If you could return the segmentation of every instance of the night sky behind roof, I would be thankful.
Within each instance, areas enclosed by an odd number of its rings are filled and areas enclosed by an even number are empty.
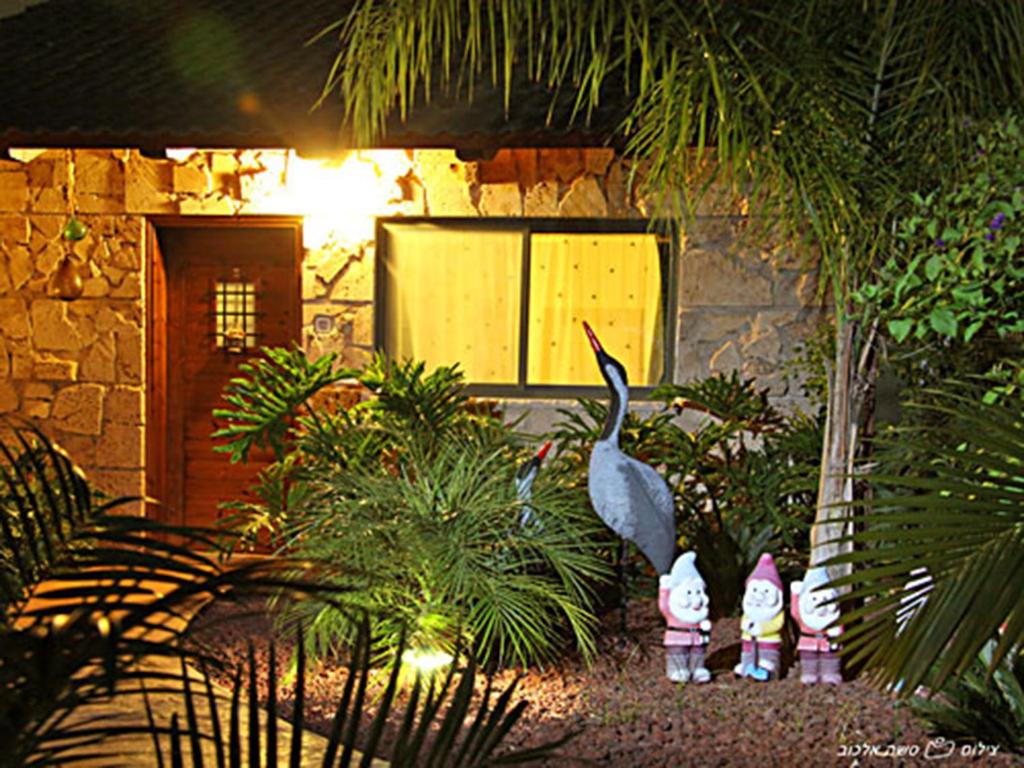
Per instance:
[[[321,108],[313,110],[334,57],[336,38],[329,35],[311,45],[305,45],[314,35],[345,12],[345,0],[167,0],[49,0],[0,21],[0,146],[135,146],[156,151],[175,146],[232,147],[296,147],[312,153],[352,143],[338,133],[342,117],[339,97],[330,96]],[[479,87],[473,103],[442,97],[414,111],[407,125],[394,120],[381,146],[452,146],[470,149],[503,146],[597,145],[606,142],[618,120],[609,108],[597,113],[589,128],[580,121],[568,128],[567,107],[551,128],[544,125],[551,97],[544,89],[524,81],[514,91],[509,120],[505,118],[500,88]]]

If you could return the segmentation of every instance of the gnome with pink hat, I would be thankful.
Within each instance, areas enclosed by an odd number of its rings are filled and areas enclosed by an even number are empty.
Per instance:
[[[743,602],[743,613],[741,618],[742,640],[741,662],[733,669],[736,675],[762,681],[779,676],[782,638],[781,633],[784,622],[784,612],[782,583],[771,555],[765,552],[760,558],[755,568],[747,579]]]
[[[674,682],[707,683],[710,679],[710,672],[705,666],[705,655],[710,636],[709,605],[705,583],[695,565],[696,553],[688,550],[677,558],[669,574],[663,574],[659,581],[659,608],[668,625],[664,638],[666,650],[666,676]]]
[[[842,627],[835,624],[840,614],[838,605],[835,601],[838,595],[835,589],[827,586],[829,579],[827,572],[823,567],[816,566],[808,569],[802,582],[796,581],[791,583],[791,614],[798,624],[801,633],[798,645],[801,670],[800,681],[804,684],[840,684],[842,680],[840,661],[837,654],[838,646],[835,641],[842,631]]]

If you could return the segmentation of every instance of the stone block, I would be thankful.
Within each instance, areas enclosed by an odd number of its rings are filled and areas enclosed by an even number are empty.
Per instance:
[[[709,357],[708,368],[713,373],[728,374],[735,370],[739,369],[742,363],[742,358],[735,342],[730,340],[726,342],[713,351]]]
[[[51,418],[58,422],[57,426],[65,431],[77,434],[99,435],[101,431],[105,390],[102,385],[93,383],[79,383],[60,389],[56,394]]]
[[[143,494],[144,488],[144,473],[139,469],[122,469],[88,468],[87,475],[93,486],[112,497],[139,496]],[[131,514],[142,515],[141,505],[127,505],[117,509],[119,514]]]
[[[567,184],[583,173],[584,169],[583,151],[577,148],[553,148],[539,150],[539,178],[543,180],[557,180],[563,183]]]
[[[477,177],[481,184],[502,184],[519,182],[519,171],[516,154],[517,150],[504,148],[497,151],[492,159],[477,161]]]
[[[40,381],[73,382],[78,379],[78,361],[64,359],[48,355],[36,357],[33,367],[33,377]]]
[[[121,281],[118,285],[111,288],[110,292],[110,296],[114,298],[131,298],[136,299],[141,298],[141,276],[137,273],[129,273],[123,277]]]
[[[32,228],[30,220],[27,216],[13,215],[0,215],[0,245],[9,244],[27,244],[30,240]]]
[[[143,352],[142,335],[140,329],[135,327],[121,329],[116,335],[117,357],[117,380],[122,383],[129,384],[138,384],[142,382],[142,374]]]
[[[83,292],[82,296],[85,298],[101,298],[110,294],[110,284],[103,276],[98,277],[92,277],[88,278],[83,281]]]
[[[114,153],[107,151],[75,151],[74,156],[74,177],[76,194],[94,194],[99,196],[123,199],[125,174],[123,163]]]
[[[143,443],[143,430],[141,426],[107,423],[104,428],[97,442],[95,462],[96,466],[112,468],[130,468],[141,467],[143,463],[142,449]]]
[[[415,169],[425,191],[425,207],[430,216],[475,216],[479,213],[473,203],[467,167],[457,159],[453,151],[447,150],[424,150],[415,152]]]
[[[140,425],[145,421],[142,411],[143,403],[143,391],[141,387],[115,386],[107,392],[104,413],[106,423],[111,424]]]
[[[123,194],[117,197],[92,193],[80,193],[75,196],[79,212],[86,214],[109,214],[122,213],[124,210],[124,201]]]
[[[22,408],[22,412],[25,417],[32,419],[36,419],[40,420],[49,418],[52,409],[49,401],[26,399]]]
[[[719,341],[738,333],[746,328],[751,319],[750,314],[739,312],[720,312],[710,308],[697,310],[684,310],[679,313],[679,334],[681,338],[691,342],[700,342]]]
[[[355,307],[351,315],[351,342],[355,344],[370,347],[373,345],[374,337],[374,326],[375,314],[373,304],[366,304]]]
[[[43,382],[34,381],[25,383],[23,390],[24,397],[30,399],[52,401],[54,392],[54,385]]]
[[[558,215],[558,184],[553,181],[542,181],[526,189],[524,197],[524,215],[531,217],[554,217]]]
[[[603,218],[608,216],[608,206],[607,201],[598,181],[593,176],[581,176],[572,185],[563,198],[559,206],[559,215],[567,217],[584,217]]]
[[[105,335],[92,344],[81,356],[80,380],[84,381],[105,382],[113,382],[116,378],[116,353],[115,338],[110,335]]]
[[[523,211],[522,199],[518,182],[496,184],[483,184],[480,188],[480,199],[479,204],[480,210],[483,215],[495,217],[516,217],[521,216]]]
[[[55,299],[39,299],[32,302],[31,311],[32,338],[35,347],[41,350],[76,351],[82,347],[82,341],[76,326],[67,316],[67,304]]]
[[[3,336],[0,336],[0,379],[6,378],[10,373],[11,366],[10,355],[7,346],[7,344]]]
[[[370,247],[362,250],[362,255],[351,259],[344,270],[331,286],[330,297],[331,301],[372,301],[374,297],[374,249]]]
[[[19,290],[28,284],[35,271],[34,261],[27,247],[23,245],[11,245],[4,248],[6,255],[6,275],[11,290]]]
[[[96,438],[92,436],[62,432],[57,432],[53,436],[56,441],[67,453],[75,464],[82,466],[89,466],[94,465]]]
[[[327,249],[317,255],[315,271],[317,276],[325,285],[330,285],[345,268],[353,257],[351,253],[341,249]]]
[[[29,210],[36,213],[59,214],[66,213],[67,205],[65,194],[62,189],[44,187],[31,192],[28,206]]]
[[[206,195],[210,190],[207,173],[199,166],[189,163],[185,164],[174,164],[172,168],[172,184],[174,193],[181,195]]]
[[[804,307],[819,304],[818,289],[819,284],[817,272],[806,272],[794,270],[782,270],[776,274],[774,296],[774,302],[776,306],[792,307]]]
[[[615,157],[615,153],[613,149],[607,148],[587,148],[583,150],[584,167],[585,173],[601,176],[605,174]]]
[[[745,359],[758,359],[766,361],[778,361],[781,350],[781,338],[778,330],[769,314],[762,312],[757,314],[748,331],[740,337],[741,350]]]
[[[20,400],[18,391],[14,383],[8,379],[0,379],[0,413],[9,413],[18,410]]]
[[[683,307],[696,306],[770,306],[772,302],[772,281],[760,272],[756,266],[741,261],[725,252],[695,248],[691,248],[684,253],[681,260],[680,303]]]
[[[616,218],[626,218],[633,214],[628,174],[622,161],[615,161],[610,164],[605,180],[606,197],[610,216]]]

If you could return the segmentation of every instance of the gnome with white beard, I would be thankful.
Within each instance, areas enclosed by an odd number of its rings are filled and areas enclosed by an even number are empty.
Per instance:
[[[741,618],[742,640],[741,662],[734,668],[735,675],[760,681],[779,676],[782,643],[781,632],[785,619],[782,583],[771,555],[765,552],[760,558],[755,568],[747,579],[743,602],[743,613]]]
[[[819,566],[809,568],[802,582],[796,581],[791,584],[791,614],[798,624],[800,631],[798,647],[801,670],[800,681],[804,684],[822,683],[836,685],[842,683],[842,674],[835,639],[842,633],[842,627],[833,624],[839,617],[839,608],[835,600],[839,594],[834,588],[824,587],[829,581],[827,571]]]
[[[664,638],[666,650],[666,676],[674,682],[707,683],[710,679],[710,672],[705,666],[705,655],[710,636],[709,605],[705,583],[695,566],[696,554],[689,550],[678,557],[669,574],[661,575],[659,582],[659,608],[668,625]]]

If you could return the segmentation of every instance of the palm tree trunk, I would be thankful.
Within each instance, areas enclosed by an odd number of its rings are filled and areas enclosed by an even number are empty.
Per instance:
[[[851,551],[852,543],[839,540],[850,532],[845,520],[849,513],[849,506],[854,500],[854,476],[860,429],[866,396],[872,388],[875,375],[874,350],[877,331],[877,321],[871,325],[862,343],[861,355],[857,356],[860,322],[837,315],[835,360],[827,366],[828,394],[825,431],[819,480],[816,519],[811,534],[811,565],[820,564],[837,555]],[[833,577],[849,574],[850,566],[830,569]]]

